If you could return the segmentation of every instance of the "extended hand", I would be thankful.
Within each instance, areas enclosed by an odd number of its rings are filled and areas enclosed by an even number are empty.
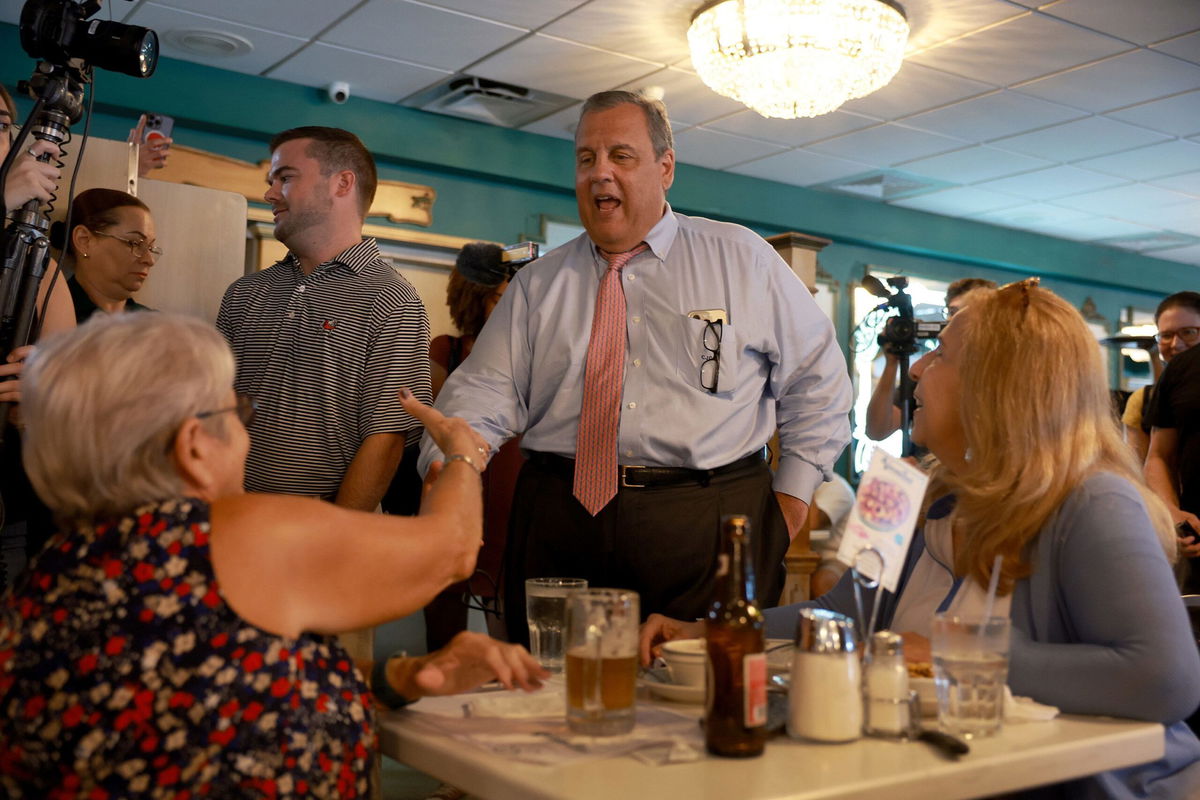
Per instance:
[[[25,361],[34,351],[34,345],[27,345],[14,349],[7,357],[5,363],[0,364],[0,403],[19,403],[21,399],[21,385],[20,376],[23,371]]]
[[[448,695],[469,691],[495,678],[509,690],[517,686],[527,691],[537,690],[549,675],[522,646],[504,643],[482,634],[470,632],[461,632],[453,638],[449,644],[424,658],[425,662],[413,678],[421,695]]]
[[[447,455],[460,454],[469,458],[480,472],[486,466],[490,447],[483,437],[474,431],[464,419],[444,416],[440,412],[416,399],[408,389],[401,389],[399,393],[400,402],[405,411],[420,421],[441,451]]]
[[[642,625],[639,632],[639,652],[642,665],[648,667],[661,652],[662,643],[672,640],[704,637],[706,625],[701,621],[687,622],[674,619],[653,612]]]

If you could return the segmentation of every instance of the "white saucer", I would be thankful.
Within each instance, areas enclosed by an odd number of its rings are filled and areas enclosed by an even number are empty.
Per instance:
[[[655,696],[671,701],[680,703],[699,704],[705,701],[705,686],[688,686],[662,682],[649,677],[643,677],[638,680],[643,685]]]

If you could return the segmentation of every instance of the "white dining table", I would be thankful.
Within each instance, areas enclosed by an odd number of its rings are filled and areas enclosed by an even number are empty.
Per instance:
[[[654,766],[629,756],[602,758],[549,766],[525,763],[498,755],[438,731],[416,706],[413,710],[380,713],[379,730],[382,753],[485,800],[621,800],[682,797],[691,800],[841,800],[847,798],[945,800],[988,797],[1156,760],[1164,755],[1164,728],[1159,724],[1108,718],[1065,715],[1045,722],[1007,724],[997,736],[972,741],[970,754],[953,760],[923,742],[864,738],[849,744],[822,744],[793,740],[783,735],[770,740],[762,757],[743,759],[703,758],[691,762]]]

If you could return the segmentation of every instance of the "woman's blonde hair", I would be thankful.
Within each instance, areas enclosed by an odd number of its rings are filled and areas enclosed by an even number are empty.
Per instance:
[[[37,493],[58,516],[68,519],[87,519],[126,513],[143,504],[179,496],[185,489],[172,461],[171,446],[181,424],[192,415],[227,405],[234,375],[234,358],[221,335],[199,319],[165,313],[98,314],[74,330],[50,338],[40,345],[27,365],[22,378],[22,412],[25,423],[23,455],[27,473]],[[204,420],[224,432],[228,414]]]
[[[1131,449],[1124,443],[1112,408],[1101,350],[1078,310],[1030,278],[995,290],[981,289],[970,293],[962,338],[960,375],[962,419],[968,450],[966,467],[953,474],[938,468],[934,476],[957,494],[957,520],[968,533],[955,557],[955,571],[987,585],[996,554],[1003,555],[1000,590],[1007,594],[1015,581],[1031,573],[1029,546],[1047,520],[1083,481],[1098,471],[1112,472],[1131,481],[1140,491],[1167,556],[1174,561],[1176,545],[1167,509],[1146,485]]]

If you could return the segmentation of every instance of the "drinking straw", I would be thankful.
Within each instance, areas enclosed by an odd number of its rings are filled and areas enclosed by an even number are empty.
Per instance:
[[[998,587],[998,582],[1000,574],[1002,562],[1002,554],[997,554],[994,560],[990,577],[988,590],[982,620],[979,631],[980,645],[980,650],[983,651],[983,642],[988,621],[990,620]]]

